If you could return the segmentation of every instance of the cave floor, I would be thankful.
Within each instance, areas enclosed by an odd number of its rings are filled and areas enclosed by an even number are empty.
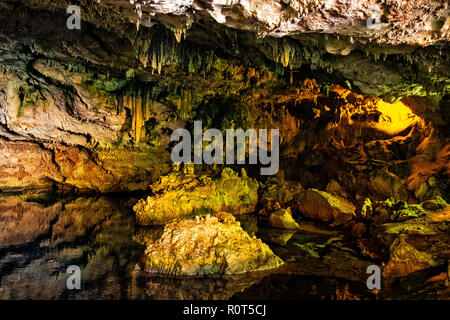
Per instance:
[[[423,283],[420,278],[409,280],[391,288],[389,292],[374,292],[367,289],[365,279],[367,266],[377,262],[358,255],[353,244],[338,231],[311,221],[300,221],[300,230],[296,231],[256,228],[244,215],[240,218],[242,227],[263,240],[286,263],[275,270],[233,276],[207,277],[181,277],[159,276],[145,274],[135,267],[144,251],[144,247],[136,239],[140,227],[136,225],[132,207],[140,196],[119,195],[103,196],[56,195],[51,193],[1,195],[0,202],[3,208],[0,247],[0,299],[313,299],[332,300],[355,299],[445,299],[446,295],[441,289]],[[81,267],[82,290],[68,290],[66,284],[69,275],[66,271],[71,264]]]

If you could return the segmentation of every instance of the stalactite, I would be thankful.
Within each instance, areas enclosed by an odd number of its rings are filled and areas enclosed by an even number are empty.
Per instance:
[[[145,124],[151,117],[151,110],[156,99],[157,98],[158,90],[157,86],[136,82],[138,81],[132,81],[125,91],[122,96],[117,98],[117,109],[125,107],[130,110],[131,118],[131,134],[133,141],[137,144],[144,140],[146,132],[145,131]]]
[[[173,30],[174,35],[177,42],[178,43],[180,43],[183,36],[183,39],[186,39],[186,28],[179,28],[181,29],[177,29]]]
[[[292,50],[293,52],[293,48],[290,47],[289,44],[285,43],[283,45],[283,50],[281,58],[281,63],[282,63],[284,67],[288,67],[290,59],[291,51]]]

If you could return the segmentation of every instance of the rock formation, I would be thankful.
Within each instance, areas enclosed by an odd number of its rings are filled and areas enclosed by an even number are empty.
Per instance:
[[[158,240],[147,247],[143,261],[143,267],[146,272],[159,273],[171,275],[195,275],[218,274],[236,274],[271,269],[282,265],[283,261],[274,254],[267,245],[258,239],[252,238],[241,228],[232,215],[225,213],[220,213],[216,216],[197,217],[193,219],[170,223],[164,227],[164,232]]]
[[[229,0],[150,1],[142,0],[77,0],[1,0],[0,7],[0,251],[1,284],[9,285],[0,297],[14,296],[13,284],[19,276],[28,280],[34,298],[67,298],[67,293],[57,285],[64,264],[80,260],[89,272],[88,286],[100,279],[116,282],[118,275],[105,275],[119,264],[122,271],[133,278],[129,297],[214,297],[214,284],[225,286],[218,297],[230,298],[243,288],[247,294],[272,279],[294,276],[315,276],[364,283],[368,264],[381,265],[387,288],[369,294],[369,298],[428,298],[448,298],[450,170],[450,23],[448,1],[426,0]],[[204,131],[215,128],[224,134],[228,129],[278,129],[280,134],[279,173],[269,177],[260,175],[261,164],[184,163],[174,166],[171,155],[174,145],[171,134],[180,128],[192,134],[194,121],[202,121]],[[180,288],[169,290],[167,294],[156,294],[152,288],[170,288],[172,282],[154,277],[146,281],[130,261],[142,256],[142,269],[154,273],[181,275],[232,274],[260,270],[241,283],[238,277],[222,281],[208,277],[208,288],[201,292],[202,283],[179,279]],[[41,280],[32,277],[33,272],[48,275],[49,290],[37,291]],[[336,286],[335,298],[366,297]],[[131,198],[124,203],[103,197],[108,192]],[[120,298],[124,288],[109,287],[111,297]],[[27,284],[21,282],[19,298],[26,298]],[[41,197],[41,192],[55,191],[56,198]],[[80,18],[80,28],[69,25],[71,20]],[[77,199],[82,192],[100,196]],[[55,257],[43,252],[44,248],[55,250]],[[186,293],[192,282],[196,292]],[[28,250],[40,252],[38,260]],[[81,14],[69,9],[76,4]]]
[[[257,195],[258,184],[255,179],[247,177],[240,177],[231,169],[227,168],[222,171],[220,178],[215,179],[205,176],[198,178],[194,175],[186,175],[183,173],[175,172],[163,177],[151,187],[156,194],[139,201],[134,208],[138,223],[144,225],[164,224],[176,219],[208,213],[225,211],[236,214],[242,214],[249,213],[254,211],[258,200]]]
[[[288,209],[281,209],[270,214],[269,219],[269,225],[274,228],[287,229],[299,229],[299,226],[297,222],[293,219],[291,211],[289,207]]]
[[[299,210],[308,217],[326,222],[332,223],[336,225],[342,224],[351,221],[355,215],[356,207],[348,201],[340,197],[331,195],[325,192],[313,189],[309,189],[299,193],[296,199]]]

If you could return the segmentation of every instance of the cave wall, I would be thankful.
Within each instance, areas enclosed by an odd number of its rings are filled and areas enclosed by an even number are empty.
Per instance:
[[[0,35],[0,191],[55,187],[83,191],[110,192],[144,190],[170,167],[170,134],[178,127],[191,128],[192,120],[200,118],[208,128],[279,128],[281,132],[281,175],[300,181],[304,187],[331,188],[337,184],[340,192],[361,202],[368,193],[382,200],[388,197],[424,200],[447,195],[449,172],[448,114],[449,71],[447,2],[410,1],[408,11],[400,1],[360,1],[360,6],[354,7],[351,2],[339,1],[333,8],[320,1],[272,1],[219,3],[212,1],[178,3],[166,1],[146,5],[138,1],[132,4],[126,1],[76,2],[82,8],[82,30],[69,30],[66,26],[68,1],[2,1]],[[405,111],[409,118],[400,123],[383,118],[383,109],[397,108],[399,101],[411,109]],[[365,23],[370,14],[369,4],[382,5],[382,25],[376,30],[368,29]]]

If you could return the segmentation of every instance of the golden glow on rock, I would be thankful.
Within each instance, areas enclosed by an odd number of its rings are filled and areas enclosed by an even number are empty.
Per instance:
[[[424,124],[423,119],[416,115],[409,107],[399,100],[393,103],[389,103],[377,98],[369,98],[355,93],[336,84],[330,91],[337,93],[340,97],[346,101],[347,105],[341,108],[341,119],[346,119],[350,125],[358,124],[361,126],[370,127],[383,132],[391,136],[398,135],[408,128],[416,124]]]
[[[412,112],[411,109],[400,101],[398,101],[392,104],[380,100],[375,103],[375,107],[381,114],[378,122],[375,123],[374,127],[381,131],[391,135],[395,135],[400,133],[412,125],[422,120]]]

